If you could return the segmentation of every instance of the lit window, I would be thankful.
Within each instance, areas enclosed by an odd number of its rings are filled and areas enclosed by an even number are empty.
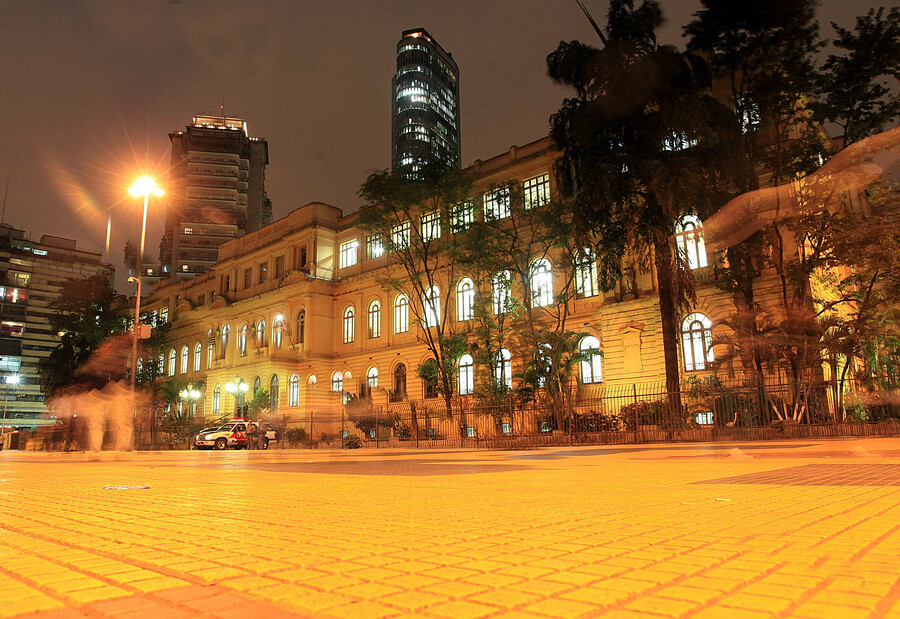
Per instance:
[[[202,344],[198,341],[195,346],[194,355],[194,360],[193,371],[198,373],[201,369],[202,359]]]
[[[528,210],[548,204],[550,200],[550,194],[549,175],[545,174],[541,176],[527,180],[523,183],[524,203],[524,208]]]
[[[451,212],[451,227],[454,232],[458,232],[467,229],[472,226],[475,220],[475,211],[474,202],[470,200],[466,200],[461,203],[454,205]]]
[[[213,392],[212,411],[214,415],[219,414],[220,410],[221,390],[220,386],[217,384]]]
[[[579,349],[582,354],[583,358],[581,362],[581,375],[582,383],[587,384],[598,383],[602,381],[602,369],[601,365],[602,357],[600,349],[600,341],[595,337],[589,336],[582,339]]]
[[[270,407],[273,412],[278,410],[280,400],[279,381],[277,374],[273,374],[270,381],[270,387],[269,391],[270,395]]]
[[[381,308],[379,300],[373,300],[370,304],[368,310],[368,321],[367,319],[368,335],[369,338],[376,338],[380,337],[381,323]]]
[[[353,306],[348,306],[345,310],[343,316],[343,322],[342,339],[343,343],[350,343],[355,341],[355,311]]]
[[[439,326],[440,322],[440,292],[438,286],[431,286],[425,293],[423,297],[423,308],[426,328]]]
[[[688,266],[692,270],[708,266],[704,240],[700,221],[695,215],[685,215],[676,224],[675,233],[675,240],[679,253]]]
[[[508,312],[511,308],[511,300],[510,291],[511,279],[509,271],[501,271],[493,276],[492,281],[492,292],[493,310],[495,314],[500,314]]]
[[[297,344],[301,344],[305,343],[305,327],[306,317],[305,310],[301,310],[298,312],[297,323]]]
[[[474,361],[472,355],[466,354],[459,359],[459,395],[466,395],[472,394],[474,390]]]
[[[228,346],[228,342],[230,334],[230,326],[226,324],[221,329],[221,354],[220,358],[224,359],[225,357]]]
[[[502,389],[512,389],[512,375],[511,354],[508,349],[503,348],[499,352],[496,358],[495,365],[495,377],[498,387]]]
[[[458,283],[457,290],[457,320],[462,321],[474,319],[474,305],[475,291],[473,281],[469,278],[464,278]]]
[[[746,97],[740,97],[737,101],[737,112],[740,119],[741,131],[745,134],[751,131],[758,129],[761,123],[761,119],[759,107],[754,101]]]
[[[284,329],[284,317],[280,314],[276,314],[273,320],[273,331],[272,335],[273,343],[276,348],[280,348],[281,346]]]
[[[553,304],[553,281],[550,261],[544,258],[536,261],[532,264],[530,275],[531,296],[532,300],[532,307],[545,307]]]
[[[441,231],[440,214],[437,212],[433,212],[425,215],[421,218],[421,235],[423,242],[427,242],[431,240],[439,239],[441,236]]]
[[[371,367],[367,373],[367,385],[369,389],[378,388],[378,371],[376,367]]]
[[[189,367],[189,350],[187,346],[183,346],[181,350],[181,374],[187,374]]]
[[[381,236],[376,234],[377,235],[368,235],[366,242],[366,253],[367,259],[374,259],[383,256],[385,252]]]
[[[158,360],[158,373],[160,376],[165,374],[165,353],[160,353]]]
[[[294,407],[299,406],[300,392],[300,379],[297,374],[293,374],[289,380],[289,406]]]
[[[268,343],[267,338],[266,324],[264,320],[260,320],[256,326],[256,339],[257,347],[260,348],[266,347]]]
[[[695,312],[688,315],[682,323],[682,340],[685,371],[697,371],[707,369],[714,360],[714,352],[712,344],[712,324],[709,318],[703,314]]]
[[[168,318],[169,312],[167,306],[159,310],[159,324],[165,324],[168,322]]]
[[[332,376],[331,383],[331,388],[332,392],[343,392],[343,374],[340,372],[335,372]]]
[[[576,256],[575,265],[575,284],[576,294],[580,297],[586,298],[596,296],[599,288],[598,283],[596,258],[593,252],[589,249],[585,248]]]
[[[268,279],[268,262],[261,262],[258,266],[258,283],[261,284],[267,283]]]
[[[391,231],[391,251],[403,250],[409,247],[411,238],[410,233],[410,221],[406,221],[393,227]]]
[[[409,302],[407,297],[405,294],[401,294],[396,297],[394,304],[394,333],[407,333],[409,329]]]
[[[310,376],[309,374],[307,381],[307,385],[311,387],[316,385],[317,383],[317,379],[316,375],[312,374]]]
[[[339,254],[339,268],[346,268],[355,265],[357,262],[359,241],[356,239],[352,239],[352,240],[341,243]]]
[[[176,372],[177,353],[175,349],[171,349],[169,355],[169,359],[168,376],[175,376]]]
[[[241,329],[238,335],[238,348],[241,357],[246,356],[247,348],[247,342],[249,330],[249,326],[246,324],[244,324]]]
[[[510,216],[510,192],[508,187],[504,187],[484,194],[484,211],[485,221],[495,221]]]
[[[686,150],[695,146],[699,143],[697,139],[691,138],[684,132],[671,132],[663,141],[663,150],[670,151],[681,151]]]

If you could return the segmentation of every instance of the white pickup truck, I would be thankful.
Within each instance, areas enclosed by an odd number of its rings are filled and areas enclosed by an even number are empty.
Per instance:
[[[223,450],[227,448],[244,449],[248,448],[248,431],[253,426],[259,427],[261,423],[240,419],[234,419],[214,429],[207,429],[196,435],[193,444],[196,449],[210,449]],[[276,440],[276,432],[272,430],[265,430],[265,435],[260,446],[261,449],[268,449],[269,442]]]

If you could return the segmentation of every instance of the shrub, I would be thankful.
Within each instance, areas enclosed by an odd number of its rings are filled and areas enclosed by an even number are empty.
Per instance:
[[[343,448],[348,449],[357,449],[362,447],[362,442],[358,435],[349,435],[343,442]]]
[[[298,427],[288,429],[285,433],[285,439],[292,443],[297,443],[305,441],[307,437],[306,428]]]

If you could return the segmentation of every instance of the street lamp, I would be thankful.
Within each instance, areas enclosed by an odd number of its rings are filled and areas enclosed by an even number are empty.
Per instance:
[[[201,394],[200,391],[194,388],[192,383],[188,383],[188,385],[180,391],[179,395],[182,400],[191,404],[191,414],[192,418],[195,417],[196,409],[196,402],[199,398]]]
[[[140,246],[140,250],[137,256],[136,269],[136,295],[134,316],[131,371],[131,386],[135,415],[137,411],[136,377],[138,340],[140,336],[139,332],[141,328],[139,317],[142,291],[142,273],[143,269],[142,260],[145,248],[146,228],[149,199],[151,194],[156,197],[161,197],[165,192],[157,186],[153,178],[145,176],[138,179],[129,189],[129,194],[134,197],[143,197],[143,213]],[[155,411],[151,420],[151,434],[155,441]]]
[[[7,404],[10,386],[11,385],[18,385],[20,382],[20,376],[16,374],[12,374],[4,376],[4,382],[6,385],[3,402],[3,422],[2,426],[5,430],[6,424]]]
[[[245,395],[249,389],[249,385],[240,377],[236,377],[234,381],[229,381],[225,386],[226,391],[234,397],[236,401],[237,415],[240,418],[241,408],[241,403]]]

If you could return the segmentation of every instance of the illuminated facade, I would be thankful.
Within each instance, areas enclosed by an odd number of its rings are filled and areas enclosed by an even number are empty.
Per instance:
[[[249,136],[246,122],[242,119],[219,116],[203,115],[194,118],[185,130],[171,133],[171,166],[166,187],[167,205],[164,235],[160,244],[160,263],[163,278],[187,279],[205,271],[215,263],[218,257],[218,247],[224,242],[260,228],[272,222],[272,207],[265,190],[265,170],[268,163],[268,146],[266,140]]]
[[[414,177],[423,166],[436,163],[450,169],[457,169],[461,166],[459,95],[459,70],[453,58],[422,28],[404,31],[397,45],[397,72],[392,81],[392,170],[406,177]]]
[[[356,228],[356,217],[326,204],[310,203],[266,227],[221,245],[218,263],[192,280],[161,285],[147,300],[148,311],[166,314],[173,323],[168,350],[161,361],[175,380],[205,385],[196,411],[209,419],[231,415],[237,402],[224,388],[236,378],[272,391],[274,408],[294,422],[308,424],[312,418],[339,418],[344,399],[351,394],[366,394],[376,404],[389,406],[398,401],[438,402],[436,392],[418,377],[417,367],[431,356],[422,340],[423,324],[416,321],[410,305],[418,304],[423,321],[452,320],[454,332],[472,335],[476,275],[459,272],[456,281],[435,282],[440,296],[420,300],[386,289],[379,284],[391,269],[400,269],[380,243]],[[570,325],[583,335],[579,343],[582,350],[603,350],[603,355],[580,364],[579,383],[590,388],[664,380],[665,374],[659,309],[653,272],[630,268],[612,291],[600,291],[596,258],[588,251],[576,265]],[[555,192],[551,171],[556,155],[547,138],[522,146],[472,166],[476,181],[473,203],[479,205],[466,218],[508,216],[509,199],[490,189],[513,179],[520,184],[526,208],[541,208]],[[708,372],[715,353],[709,346],[711,326],[729,317],[734,310],[731,295],[712,285],[713,268],[699,266],[706,258],[699,221],[677,228],[677,243],[695,259],[699,303],[684,317],[679,345],[684,373]],[[525,361],[506,350],[492,370],[474,364],[471,354],[459,359],[457,397],[470,398],[482,372],[493,371],[505,384],[513,384]],[[561,261],[551,256],[534,262],[531,275],[532,305],[547,304],[563,285]],[[509,274],[498,273],[481,291],[492,294],[494,308],[502,308],[509,293]],[[452,230],[433,230],[423,214],[419,234],[452,235]],[[521,284],[512,282],[512,293],[522,299]]]
[[[97,275],[108,276],[111,282],[115,272],[113,265],[103,263],[101,253],[78,248],[75,240],[47,235],[43,235],[39,241],[31,241],[24,231],[3,224],[0,228],[0,397],[6,420],[0,424],[30,427],[51,421],[45,414],[48,410],[43,403],[38,366],[60,343],[60,338],[50,327],[51,310],[48,305],[59,295],[61,282],[71,279],[79,279]]]

